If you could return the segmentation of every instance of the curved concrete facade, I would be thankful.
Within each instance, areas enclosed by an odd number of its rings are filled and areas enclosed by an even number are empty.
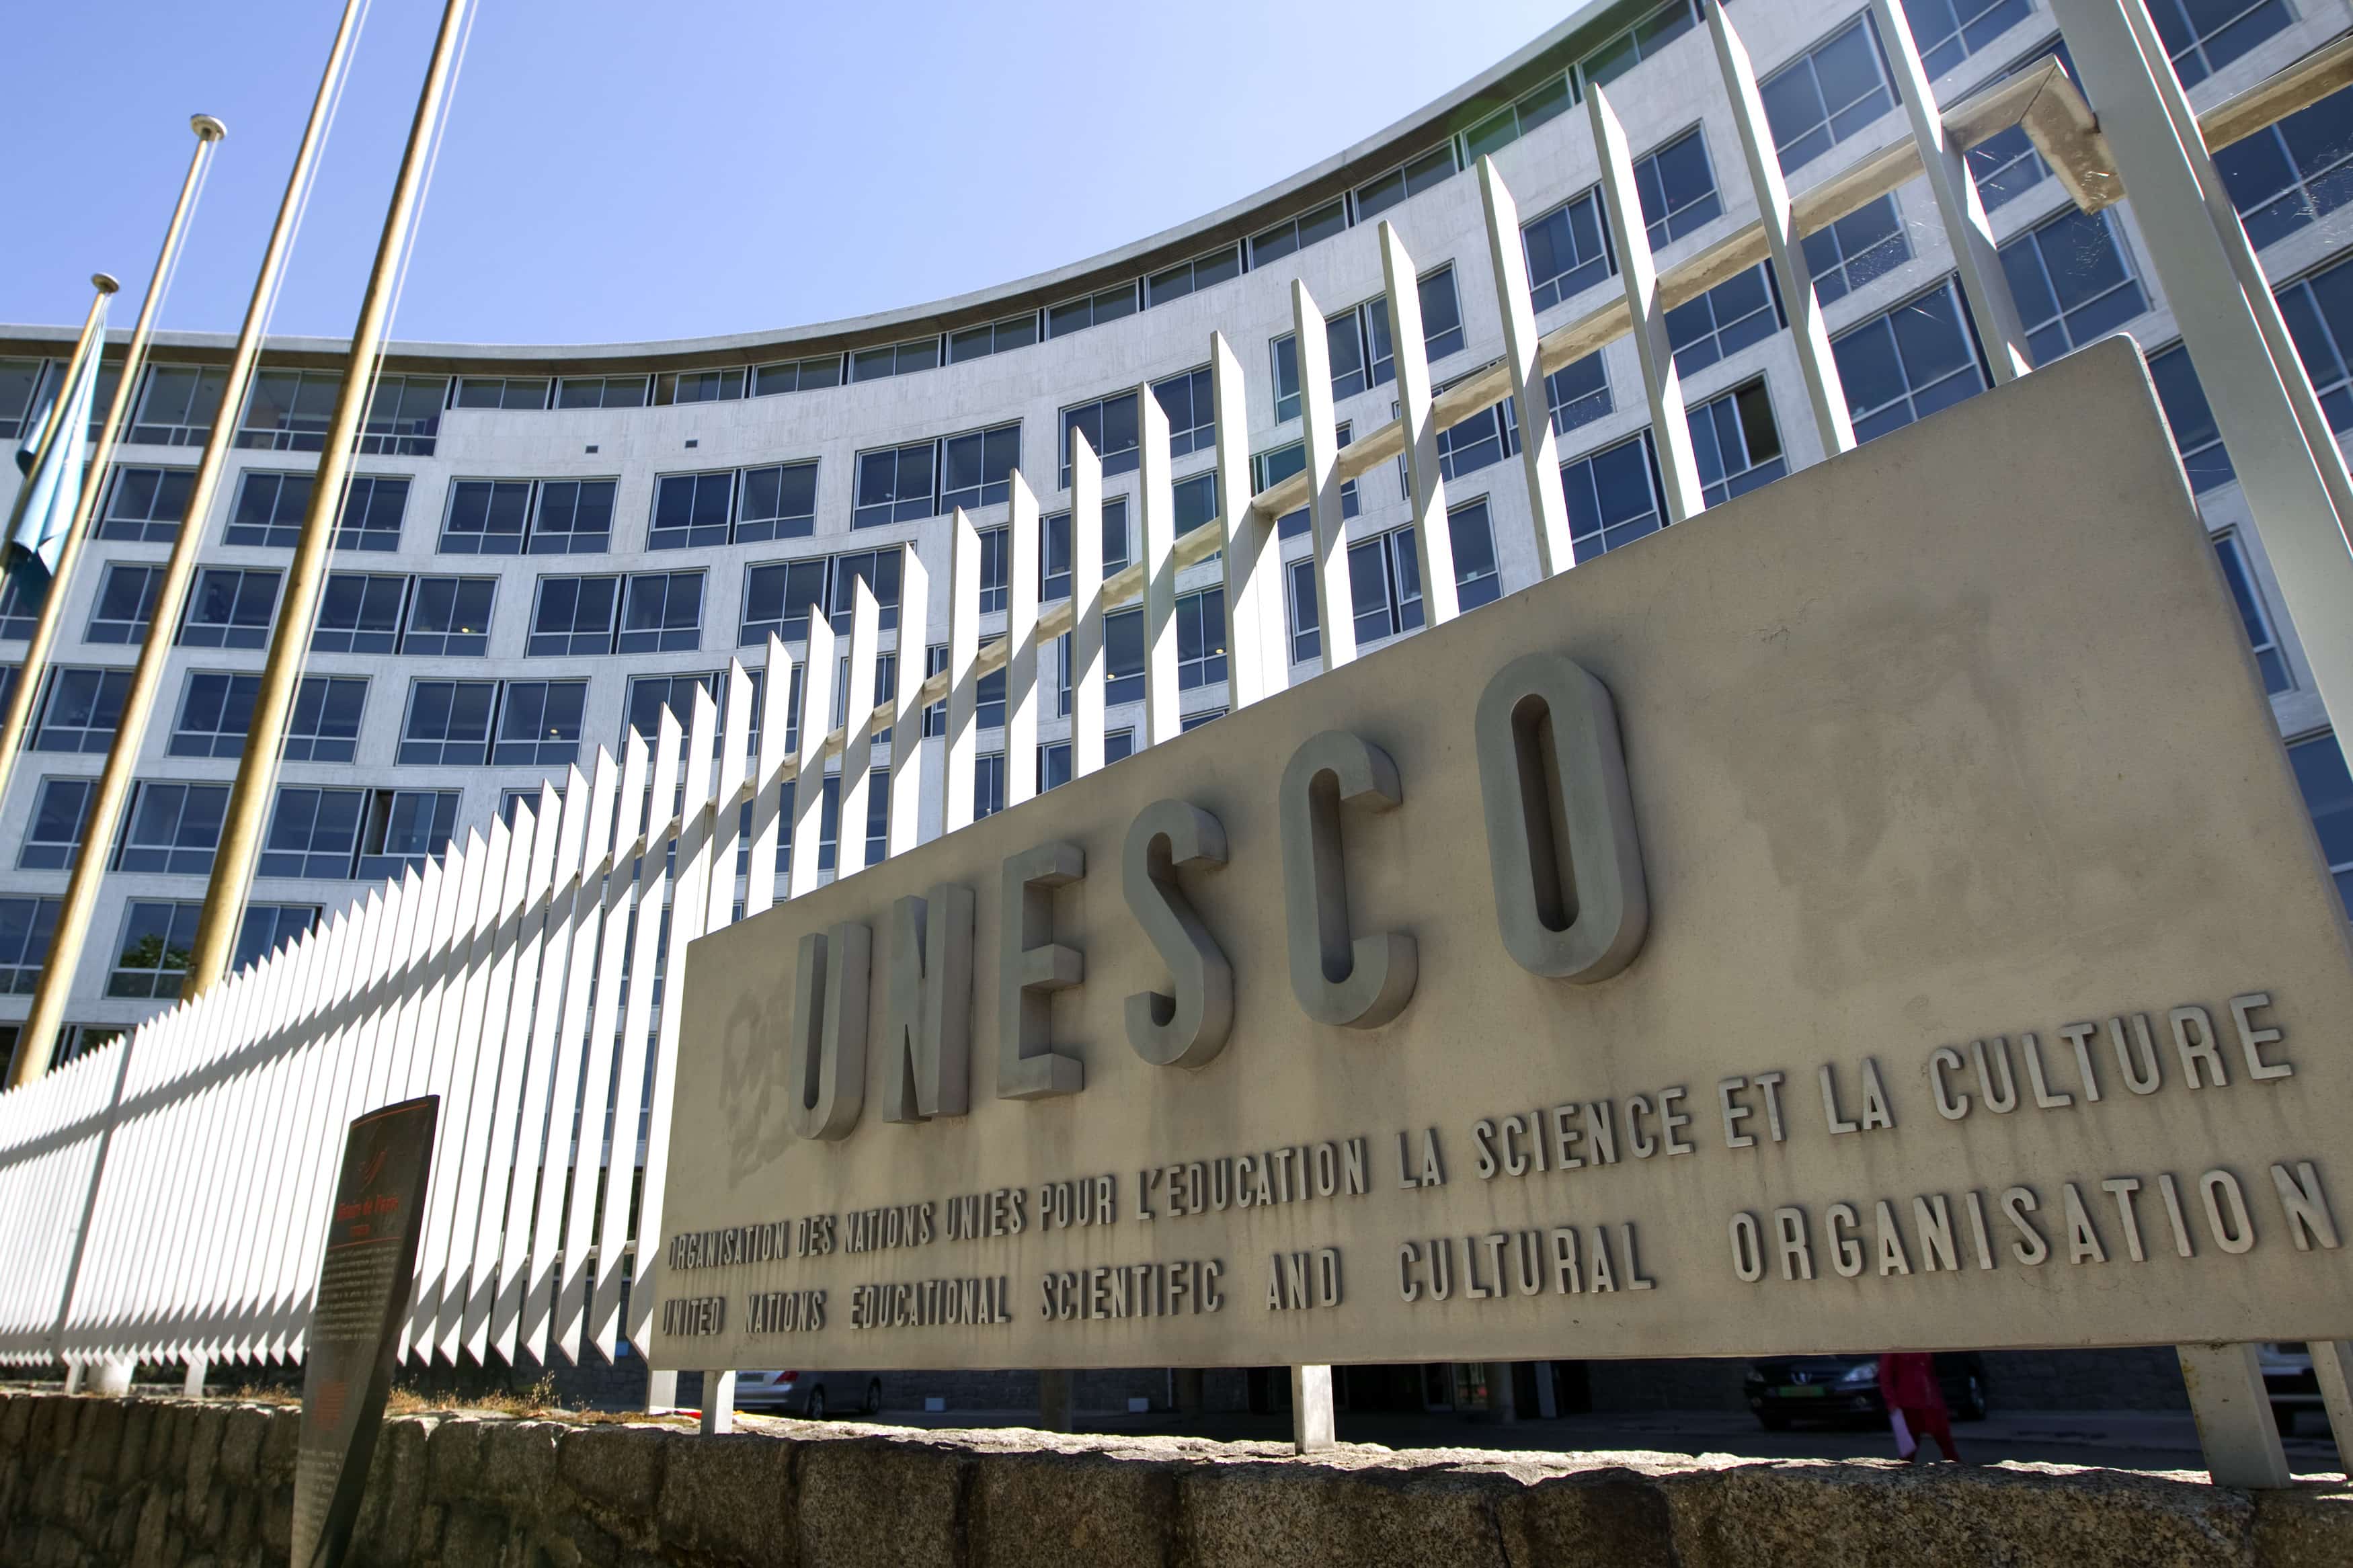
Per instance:
[[[1441,386],[1504,352],[1473,153],[1490,150],[1529,224],[1591,191],[1598,175],[1586,114],[1562,111],[1586,74],[1624,67],[1611,89],[1638,159],[1700,133],[1665,177],[1687,195],[1712,170],[1715,216],[1695,201],[1669,220],[1662,266],[1698,253],[1754,215],[1709,37],[1673,7],[1588,6],[1512,58],[1401,124],[1250,200],[1119,251],[997,289],[809,330],[658,343],[566,347],[396,344],[386,372],[417,377],[408,435],[356,459],[359,474],[407,480],[395,550],[339,551],[337,573],[493,581],[481,653],[415,652],[425,633],[398,633],[398,652],[314,650],[310,674],[368,683],[350,760],[287,762],[281,789],[359,792],[362,835],[391,791],[455,795],[439,813],[459,833],[486,823],[508,793],[561,776],[565,733],[523,762],[456,761],[461,742],[422,762],[411,712],[446,700],[438,682],[493,682],[491,723],[536,699],[512,683],[585,682],[576,757],[619,743],[636,681],[723,670],[745,632],[746,591],[761,567],[913,548],[944,606],[948,500],[908,500],[862,527],[860,473],[868,455],[1018,424],[1018,437],[974,443],[990,466],[1012,450],[1049,515],[1069,505],[1059,467],[1065,410],[1206,367],[1213,329],[1232,342],[1247,373],[1250,451],[1275,455],[1301,437],[1295,410],[1278,407],[1274,342],[1291,332],[1294,278],[1334,316],[1383,294],[1374,216],[1392,221],[1438,301],[1450,266],[1460,341],[1432,336],[1432,374]],[[1738,323],[1729,297],[1718,303],[1720,354],[1699,341],[1683,380],[1694,420],[1714,422],[1719,463],[1704,476],[1739,487],[1820,457],[1792,348],[1777,315]],[[73,1024],[116,1028],[153,1011],[176,980],[117,963],[162,917],[152,907],[203,899],[201,828],[111,876],[69,1013]],[[1932,201],[1917,181],[1894,196],[1891,228],[1862,233],[1825,310],[1832,334],[1872,332],[1879,318],[1923,319],[1951,267]],[[1489,412],[1458,427],[1447,485],[1461,576],[1485,527],[1495,576],[1464,598],[1525,587],[1538,574],[1522,470]],[[701,598],[651,649],[530,652],[548,579],[638,575],[696,574]],[[814,501],[800,536],[653,548],[664,480],[814,462]],[[450,520],[483,495],[469,482],[587,481],[613,487],[607,547],[578,553],[466,553],[450,549]],[[52,782],[96,777],[107,739],[46,723],[0,816],[1,941],[66,879],[39,841]],[[759,366],[831,359],[839,385],[627,407],[470,407],[469,378],[633,377],[651,393],[681,372],[759,385]],[[1631,342],[1601,353],[1604,390],[1556,415],[1561,454],[1597,500],[1641,464],[1621,446],[1649,423]],[[2292,741],[2324,722],[2264,563],[2235,484],[2223,477],[2200,490],[2209,523],[2236,553],[2276,653],[2275,711]],[[179,647],[138,772],[142,784],[226,784],[237,758],[189,756],[174,738],[202,676],[259,670],[261,647]],[[1948,101],[2046,54],[2057,29],[2043,5],[2010,0],[1978,10],[1941,57],[1936,89]],[[104,526],[73,583],[58,667],[127,669],[136,647],[93,632],[93,616],[118,569],[163,562],[171,521],[160,515],[142,540]],[[291,549],[228,539],[274,475],[307,473],[314,458],[264,434],[243,440],[206,532],[207,568],[284,573]],[[2191,96],[2211,104],[2312,50],[2353,21],[2344,0],[2325,0],[2237,34]],[[1742,0],[1736,16],[1768,84],[1863,14],[1849,0]],[[2129,331],[2151,352],[2177,337],[2127,205],[2101,219],[2133,289],[2057,327]],[[331,867],[336,839],[322,834],[299,874],[259,879],[255,904],[334,908],[371,884]],[[1907,134],[1900,109],[1839,121],[1836,142],[1788,170],[1798,191]],[[2057,181],[2021,167],[1991,218],[2002,241],[2029,237],[2073,212]],[[2326,268],[2347,225],[2325,214],[2282,228],[2263,253],[2276,284]],[[1360,479],[1347,537],[1358,550],[1409,521],[1397,466],[1385,463]],[[1192,603],[1204,636],[1181,702],[1187,719],[1223,710],[1223,620],[1212,598]],[[1368,551],[1361,562],[1360,640],[1377,646],[1407,611],[1393,557]],[[131,470],[193,468],[202,429],[176,444],[126,440],[104,510],[112,518],[143,492]],[[140,416],[168,397],[165,368],[224,362],[227,336],[162,333]],[[46,362],[53,380],[71,330],[0,327],[0,362]],[[936,367],[848,380],[862,352],[928,341]],[[0,952],[0,1024],[22,1015],[40,952]],[[1619,284],[1605,266],[1537,313],[1546,329],[1588,310]],[[1391,417],[1392,384],[1343,395],[1338,418],[1365,432]],[[263,371],[337,364],[332,342],[273,340]],[[1333,231],[1284,254],[1272,229],[1337,204]],[[1298,603],[1287,594],[1295,683],[1319,668]],[[1207,438],[1189,453],[1179,436],[1179,489],[1215,462]],[[1219,589],[1214,562],[1180,574],[1181,595]],[[997,324],[989,353],[959,358],[960,334]],[[723,484],[740,534],[755,482]],[[1004,522],[1002,490],[969,510],[983,530]],[[1198,257],[1207,283],[1181,290],[1169,270]],[[1134,728],[1140,703],[1113,703],[1106,733]],[[1078,328],[1069,302],[1092,297],[1105,320]],[[1050,703],[1040,734],[1049,748],[1069,734]],[[1638,517],[1593,536],[1590,547],[1633,536]],[[1133,469],[1107,479],[1107,498],[1134,495]],[[26,634],[0,615],[0,660]],[[1384,203],[1400,164],[1412,168],[1411,191]],[[1304,535],[1283,541],[1286,563],[1307,555]],[[1924,47],[1936,28],[1914,7]]]

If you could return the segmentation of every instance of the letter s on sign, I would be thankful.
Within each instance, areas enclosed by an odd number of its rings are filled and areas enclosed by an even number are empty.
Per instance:
[[[1123,849],[1122,875],[1124,900],[1170,971],[1172,994],[1143,990],[1125,998],[1124,1021],[1130,1044],[1144,1059],[1157,1066],[1204,1067],[1222,1050],[1230,1032],[1233,1010],[1233,977],[1230,963],[1178,886],[1179,869],[1210,870],[1227,864],[1226,834],[1216,817],[1183,800],[1161,800],[1145,807],[1131,826]]]
[[[1528,972],[1577,983],[1599,982],[1621,971],[1641,946],[1648,926],[1647,889],[1612,699],[1600,680],[1563,655],[1536,652],[1512,661],[1490,681],[1476,709],[1475,738],[1497,915],[1505,949]]]

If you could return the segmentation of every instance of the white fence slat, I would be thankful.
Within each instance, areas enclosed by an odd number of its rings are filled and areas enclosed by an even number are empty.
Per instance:
[[[1210,374],[1213,396],[1219,515],[1224,527],[1223,563],[1230,706],[1237,710],[1286,689],[1288,682],[1288,642],[1283,610],[1282,566],[1275,517],[1252,507],[1247,385],[1240,361],[1221,331],[1211,331]]]
[[[741,663],[732,659],[722,676],[721,739],[711,832],[713,837],[712,874],[707,880],[704,930],[722,928],[733,921],[734,869],[741,841],[742,810],[730,804],[744,787],[754,685]],[[903,661],[899,669],[903,689],[905,676]],[[690,790],[690,810],[693,810],[693,797]]]
[[[1179,732],[1179,681],[1175,618],[1175,523],[1169,421],[1148,381],[1138,385],[1140,481],[1137,494],[1142,518],[1145,621],[1144,681],[1145,721],[1138,746],[1165,744]]]
[[[943,750],[924,743],[921,693],[926,679],[929,637],[933,622],[930,574],[917,548],[912,543],[902,552],[900,620],[897,635],[897,658],[886,852],[890,857],[907,853],[922,841],[924,774],[940,767]],[[723,857],[714,863],[714,876],[724,876],[728,863]]]
[[[1404,422],[1409,500],[1415,526],[1415,543],[1427,626],[1451,620],[1460,611],[1443,478],[1438,461],[1438,439],[1416,266],[1390,222],[1383,218],[1378,226],[1399,416]]]
[[[1314,578],[1323,668],[1327,672],[1354,660],[1356,655],[1345,530],[1343,487],[1337,470],[1337,436],[1328,342],[1324,315],[1303,280],[1294,279],[1291,288],[1302,408],[1302,427],[1315,566]]]
[[[946,703],[943,793],[943,834],[969,826],[975,818],[975,775],[979,754],[976,713],[981,576],[979,535],[961,506],[954,510],[950,528],[949,691]]]
[[[789,897],[799,898],[818,886],[823,786],[836,666],[836,636],[821,605],[809,605],[798,723],[798,750],[790,840]]]
[[[880,607],[863,577],[853,579],[850,634],[840,716],[844,736],[837,816],[837,877],[849,875],[864,866],[866,830],[871,795],[875,729],[872,720],[879,658]]]
[[[1516,422],[1520,434],[1524,471],[1539,575],[1548,577],[1575,564],[1575,557],[1545,375],[1541,366],[1541,336],[1536,329],[1519,208],[1491,157],[1482,156],[1477,166]]]
[[[1083,433],[1073,427],[1069,433],[1071,472],[1071,562],[1073,621],[1071,657],[1072,778],[1086,776],[1103,768],[1105,717],[1105,659],[1103,531],[1103,488],[1101,462]]]
[[[1005,764],[1004,802],[1008,808],[1031,798],[1037,794],[1038,744],[1041,702],[1038,624],[1039,605],[1040,514],[1036,496],[1018,468],[1010,475],[1006,562],[1007,580]]]
[[[795,755],[787,744],[796,707],[791,688],[794,665],[787,646],[772,632],[766,648],[760,700],[762,706],[759,754],[754,766],[755,792],[753,804],[752,839],[744,899],[745,918],[765,911],[775,901],[778,843],[789,841],[790,823],[782,819],[783,772]]]

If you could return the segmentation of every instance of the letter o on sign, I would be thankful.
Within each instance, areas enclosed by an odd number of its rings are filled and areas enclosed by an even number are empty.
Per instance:
[[[1597,982],[1620,972],[1639,950],[1648,929],[1647,892],[1612,699],[1600,680],[1563,655],[1536,652],[1512,661],[1491,680],[1477,707],[1475,734],[1496,910],[1504,945],[1515,961],[1531,973],[1577,983]]]

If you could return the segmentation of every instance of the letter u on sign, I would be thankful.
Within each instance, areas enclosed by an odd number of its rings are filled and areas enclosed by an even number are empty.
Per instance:
[[[807,932],[799,940],[787,1066],[792,1128],[799,1137],[832,1141],[846,1137],[855,1127],[863,1107],[871,939],[870,928],[859,922],[840,922],[823,932]]]
[[[1640,949],[1647,929],[1647,892],[1612,699],[1600,680],[1565,656],[1538,652],[1514,660],[1491,680],[1477,707],[1475,734],[1496,910],[1504,945],[1515,961],[1533,973],[1579,983],[1600,981],[1621,971]]]

